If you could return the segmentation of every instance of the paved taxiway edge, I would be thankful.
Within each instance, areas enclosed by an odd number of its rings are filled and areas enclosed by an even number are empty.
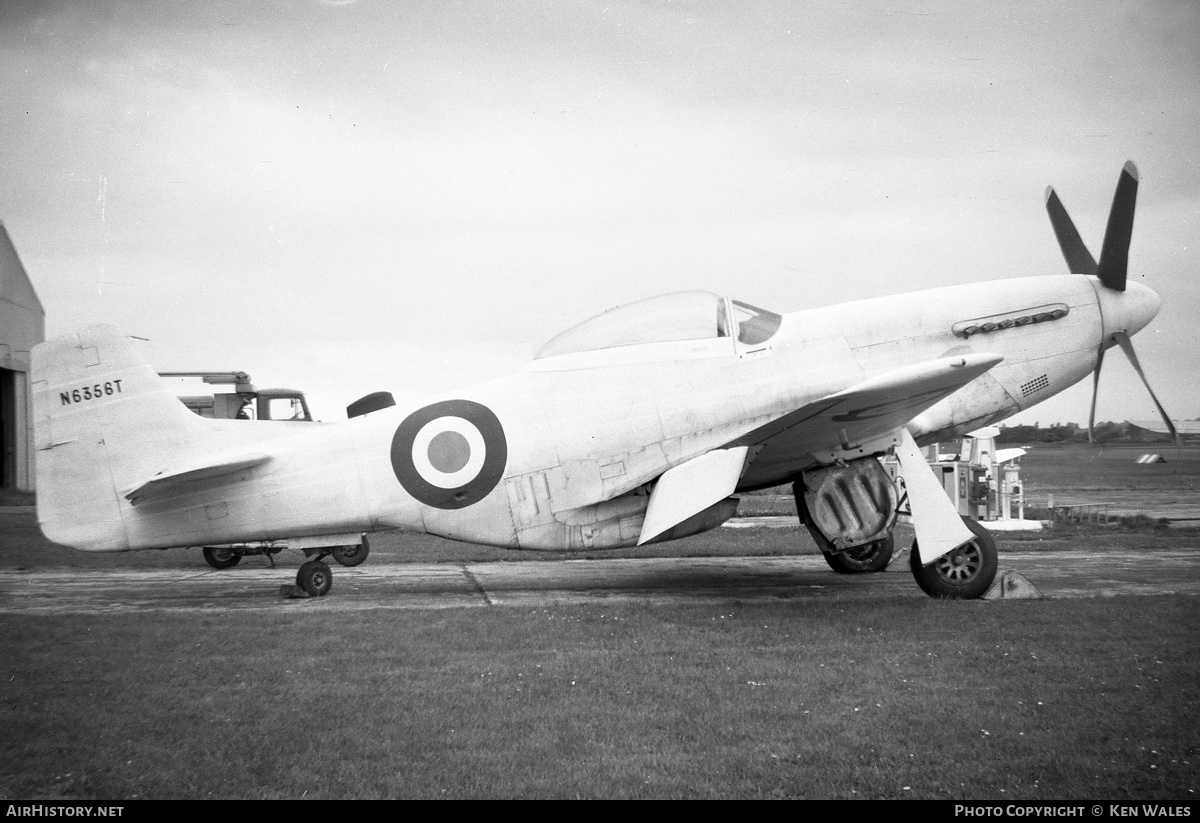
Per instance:
[[[125,613],[143,611],[219,611],[262,610],[351,611],[373,609],[424,609],[520,606],[613,601],[672,603],[705,601],[831,599],[855,601],[889,597],[924,599],[904,564],[894,564],[885,574],[843,575],[832,573],[819,556],[806,556],[496,562],[472,564],[377,564],[336,570],[333,591],[321,599],[288,600],[280,596],[280,584],[292,582],[293,571],[287,569],[173,570],[160,569],[0,571],[0,614]],[[1001,571],[1014,570],[1025,576],[1047,597],[1058,598],[1145,595],[1200,595],[1200,549],[1188,547],[1165,551],[1001,553]]]

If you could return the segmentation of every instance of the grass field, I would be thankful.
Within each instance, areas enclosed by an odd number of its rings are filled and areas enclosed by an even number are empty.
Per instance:
[[[0,638],[5,745],[0,751],[0,798],[659,797],[1072,799],[1192,799],[1199,783],[1197,609],[1191,598],[987,603],[900,599],[854,608],[828,601],[735,602],[667,608],[636,605],[375,612],[338,616],[227,613],[188,617],[176,613],[6,618]]]
[[[1090,491],[1153,491],[1200,494],[1200,446],[1190,444],[1178,450],[1173,444],[1155,444],[1094,446],[1086,444],[1033,444],[1020,463],[1027,498],[1043,499],[1050,494],[1078,494]],[[1138,466],[1137,457],[1149,453],[1158,453],[1168,462]]]
[[[1054,601],[953,602],[891,597],[873,603],[743,597],[718,604],[650,605],[630,601],[597,605],[348,612],[317,615],[301,611],[0,616],[0,709],[5,719],[0,758],[0,798],[688,797],[1194,800],[1200,776],[1200,605],[1190,597],[1124,597]],[[206,567],[196,550],[92,556],[46,543],[30,514],[0,515],[0,568]],[[1161,490],[1191,493],[1198,472],[1181,460],[1130,479],[1128,462],[1080,461],[1078,453],[1044,450],[1027,457],[1028,480],[1099,487],[1153,480]],[[1196,545],[1195,533],[1135,523],[1115,527],[1059,526],[1046,533],[999,535],[1000,550],[1143,548]],[[721,529],[683,541],[624,552],[624,556],[766,555],[816,551],[798,529]],[[511,552],[395,533],[373,536],[371,563],[545,559],[554,554]],[[302,558],[287,552],[279,564],[294,569]]]

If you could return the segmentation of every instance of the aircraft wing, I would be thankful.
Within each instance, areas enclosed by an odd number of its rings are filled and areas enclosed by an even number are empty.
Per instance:
[[[775,482],[813,464],[818,457],[827,457],[821,462],[831,462],[838,456],[850,457],[861,446],[868,455],[870,443],[897,432],[911,419],[1001,362],[1002,355],[973,353],[940,358],[889,371],[808,404],[717,449],[707,452],[662,474],[652,492],[638,545],[651,541],[663,532],[732,493],[738,485],[753,486],[758,480]]]
[[[894,369],[806,405],[740,438],[729,446],[750,446],[754,459],[743,478],[743,485],[752,485],[757,477],[769,479],[812,464],[814,456],[828,455],[831,463],[833,454],[848,452],[898,430],[920,413],[978,377],[1002,361],[1002,355],[987,353],[970,353],[940,358]]]

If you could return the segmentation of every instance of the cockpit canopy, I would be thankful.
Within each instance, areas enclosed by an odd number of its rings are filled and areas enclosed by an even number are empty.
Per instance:
[[[782,321],[781,315],[705,291],[688,291],[657,296],[612,309],[574,326],[549,341],[534,356],[538,359],[572,353],[659,342],[735,337],[743,345],[756,345],[766,342],[776,333]]]

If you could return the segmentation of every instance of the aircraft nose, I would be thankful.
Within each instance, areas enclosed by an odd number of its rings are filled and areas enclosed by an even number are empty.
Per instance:
[[[1161,299],[1158,294],[1148,287],[1136,282],[1128,282],[1124,291],[1120,292],[1100,286],[1098,293],[1106,345],[1111,345],[1112,335],[1117,332],[1124,331],[1130,335],[1134,335],[1150,323],[1158,313],[1161,305]]]

